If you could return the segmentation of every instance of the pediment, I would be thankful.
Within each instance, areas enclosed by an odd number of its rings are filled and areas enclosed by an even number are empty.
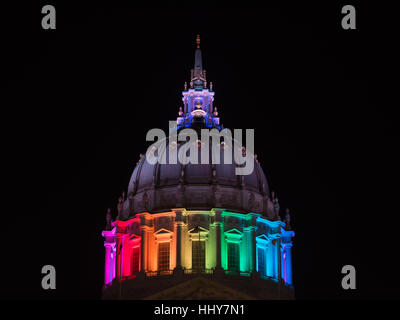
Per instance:
[[[263,234],[256,237],[256,238],[260,240],[269,241],[270,239],[267,235]]]
[[[129,240],[136,240],[141,239],[141,237],[135,234],[131,234]]]
[[[281,238],[281,234],[279,233],[274,233],[276,234],[271,234],[270,237],[270,239],[274,240],[279,239]]]
[[[172,234],[172,232],[164,228],[159,229],[157,232],[153,233],[156,235],[168,234]]]
[[[240,235],[244,234],[237,229],[235,228],[233,229],[232,229],[228,231],[225,232],[225,234],[234,235]]]
[[[190,230],[189,229],[189,233],[195,233],[204,232],[208,232],[208,230],[200,226],[197,226],[195,227]]]

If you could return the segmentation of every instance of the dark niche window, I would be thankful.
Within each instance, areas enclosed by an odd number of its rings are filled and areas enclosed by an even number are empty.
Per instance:
[[[239,254],[239,244],[237,243],[232,243],[228,242],[228,270],[233,271],[239,271],[239,263],[240,259]]]
[[[192,269],[197,270],[204,270],[205,268],[205,241],[192,241]]]
[[[164,243],[159,243],[158,254],[158,270],[161,271],[166,271],[170,269],[170,243],[168,242],[162,242]]]
[[[134,247],[132,250],[132,259],[131,270],[131,274],[135,274],[139,272],[139,268],[140,260],[139,262],[140,248],[138,247]]]
[[[258,272],[262,275],[266,275],[266,269],[265,264],[266,266],[265,255],[265,249],[259,248],[258,249]]]

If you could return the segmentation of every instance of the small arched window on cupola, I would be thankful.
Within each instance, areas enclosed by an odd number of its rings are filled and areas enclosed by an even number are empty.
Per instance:
[[[195,111],[197,109],[203,109],[203,99],[198,97],[199,98],[195,98],[194,103],[194,107]]]

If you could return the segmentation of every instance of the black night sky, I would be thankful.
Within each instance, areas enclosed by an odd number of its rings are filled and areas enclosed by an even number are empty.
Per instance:
[[[343,30],[340,23],[342,3],[323,7],[313,4],[272,5],[256,8],[216,7],[202,2],[194,6],[155,8],[56,3],[57,30],[41,29],[41,8],[45,3],[16,6],[13,10],[21,10],[21,22],[7,30],[5,41],[7,75],[6,94],[11,98],[2,107],[2,157],[5,162],[2,182],[8,190],[2,202],[3,273],[8,275],[2,285],[2,299],[99,299],[103,282],[104,250],[101,231],[105,224],[106,209],[110,207],[115,218],[117,198],[126,188],[139,155],[146,150],[145,134],[152,128],[167,129],[168,120],[176,119],[184,83],[188,81],[194,58],[195,36],[200,33],[204,67],[216,93],[215,102],[225,128],[255,128],[255,150],[272,188],[277,192],[282,208],[290,208],[296,234],[294,245],[294,282],[297,299],[349,299],[398,297],[397,286],[391,276],[396,269],[398,249],[396,223],[398,188],[394,182],[398,179],[398,120],[392,114],[393,105],[375,97],[375,92],[390,58],[386,53],[386,38],[370,22],[374,17],[365,5],[357,8],[357,30]],[[347,264],[355,265],[357,272],[357,291],[344,291],[341,287],[341,267]],[[57,272],[57,291],[41,290],[41,267],[47,264],[55,265]]]

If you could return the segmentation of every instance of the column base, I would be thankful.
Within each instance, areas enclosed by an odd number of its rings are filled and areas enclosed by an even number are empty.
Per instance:
[[[225,276],[225,271],[222,267],[218,266],[214,268],[213,275],[218,276]]]
[[[146,276],[145,272],[142,270],[141,271],[137,273],[136,278],[139,279],[144,279]]]
[[[177,266],[173,271],[173,276],[177,276],[179,277],[184,275],[184,270],[181,266]]]

